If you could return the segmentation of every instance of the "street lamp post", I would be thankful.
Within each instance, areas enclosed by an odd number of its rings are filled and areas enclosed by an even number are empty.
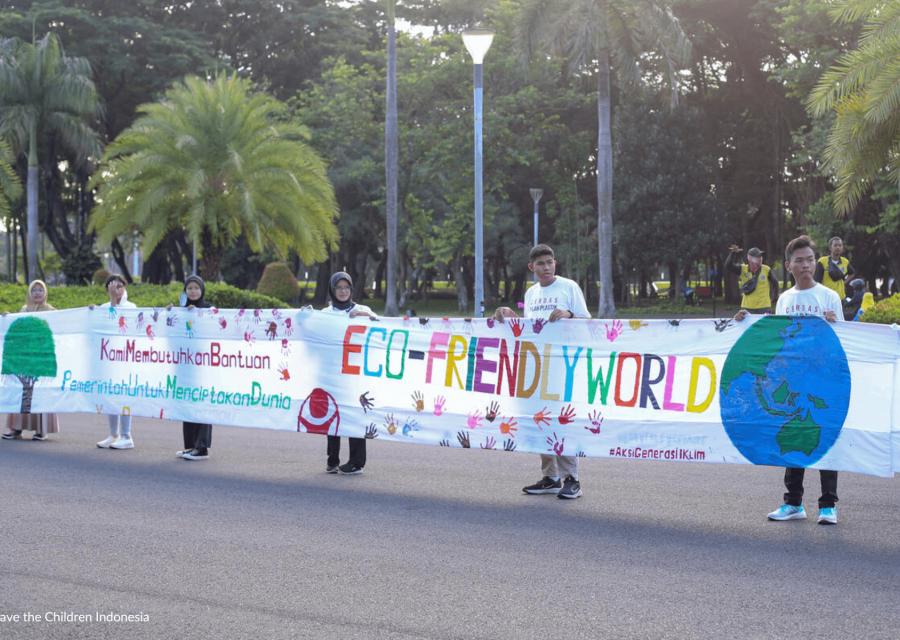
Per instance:
[[[539,212],[539,201],[541,200],[543,193],[543,189],[535,188],[530,188],[529,191],[534,204],[533,215],[533,247],[538,244]],[[533,273],[533,280],[537,282],[537,275]]]
[[[474,186],[475,206],[475,256],[474,315],[484,317],[484,281],[483,270],[484,266],[483,229],[483,155],[482,138],[483,60],[491,45],[494,35],[492,31],[484,29],[471,29],[463,32],[463,41],[473,61],[474,69],[474,144],[475,166]]]

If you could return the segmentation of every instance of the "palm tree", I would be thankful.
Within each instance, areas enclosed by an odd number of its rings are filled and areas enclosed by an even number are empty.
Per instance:
[[[337,243],[336,200],[322,160],[306,143],[307,130],[287,120],[286,106],[268,94],[252,92],[250,81],[222,73],[211,81],[191,76],[167,91],[162,101],[140,106],[138,119],[109,145],[91,184],[100,188],[89,226],[104,244],[135,229],[141,231],[147,256],[171,230],[184,228],[200,251],[203,277],[217,280],[222,252],[242,234],[255,252],[270,248],[283,257],[293,249],[305,263],[324,260]]]
[[[398,256],[397,228],[398,222],[398,125],[397,102],[395,6],[395,0],[387,0],[387,61],[386,94],[385,147],[387,262],[387,279],[385,309],[385,316],[398,316],[397,288]]]
[[[564,57],[570,69],[577,72],[595,71],[597,78],[597,104],[598,124],[597,147],[598,242],[600,292],[598,310],[599,317],[615,316],[612,270],[613,223],[612,218],[612,160],[610,78],[614,66],[625,78],[637,80],[638,76],[637,59],[641,52],[653,50],[664,56],[668,71],[686,62],[691,48],[677,20],[669,8],[662,3],[651,0],[527,0],[523,8],[521,28],[529,55],[539,47]]]
[[[839,22],[848,23],[866,19],[857,48],[843,55],[822,77],[808,99],[807,107],[814,116],[822,116],[834,111],[836,118],[829,134],[825,155],[827,165],[834,171],[837,181],[833,204],[839,213],[848,213],[871,187],[876,177],[886,171],[893,183],[900,185],[900,61],[900,3],[874,0],[848,0],[837,6],[834,13]]]
[[[11,140],[16,150],[27,153],[28,163],[26,186],[27,201],[26,226],[27,278],[35,278],[38,273],[38,146],[42,136],[55,135],[75,157],[76,162],[81,163],[99,155],[101,149],[98,135],[89,123],[100,111],[98,97],[88,61],[83,58],[66,56],[55,33],[48,33],[35,43],[26,43],[13,39],[0,40],[0,135]]]
[[[9,146],[5,141],[0,140],[0,217],[7,217],[10,213],[10,205],[21,196],[21,185],[19,179],[12,166],[11,162],[13,155]]]

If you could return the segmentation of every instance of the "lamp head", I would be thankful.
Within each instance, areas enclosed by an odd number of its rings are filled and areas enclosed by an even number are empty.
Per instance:
[[[494,32],[490,30],[481,28],[475,28],[464,31],[462,35],[465,46],[473,60],[473,64],[482,64],[485,56],[490,48],[494,36]]]
[[[541,199],[543,194],[543,189],[535,188],[530,188],[529,190],[531,197],[536,205]]]

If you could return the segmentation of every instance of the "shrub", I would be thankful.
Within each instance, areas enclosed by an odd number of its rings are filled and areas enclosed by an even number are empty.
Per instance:
[[[98,271],[104,271],[101,267],[101,262],[94,252],[90,243],[85,244],[80,244],[73,248],[70,253],[62,262],[61,268],[66,277],[67,283],[75,285],[87,284],[97,277]],[[100,281],[101,285],[106,276]]]
[[[879,302],[872,308],[863,314],[862,321],[873,323],[891,324],[895,323],[900,324],[900,294],[894,294],[894,295]]]
[[[282,262],[274,262],[266,265],[257,287],[257,292],[266,295],[274,297],[288,303],[296,301],[300,292],[299,284],[288,265]]]
[[[279,300],[252,292],[244,291],[226,284],[212,283],[206,287],[206,299],[212,304],[221,308],[283,308],[287,306]],[[48,302],[57,309],[65,309],[83,307],[92,304],[98,305],[107,301],[108,297],[102,285],[74,286],[50,287],[48,294]],[[169,304],[177,304],[183,289],[182,284],[172,283],[168,285],[134,284],[127,287],[129,300],[142,307],[163,307]],[[0,285],[0,311],[17,312],[25,302],[27,287],[23,285]]]

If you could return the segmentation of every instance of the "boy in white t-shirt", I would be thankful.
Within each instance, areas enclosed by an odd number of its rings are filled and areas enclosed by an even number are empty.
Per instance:
[[[581,289],[575,281],[555,275],[556,263],[553,249],[543,243],[532,248],[529,257],[528,268],[537,276],[538,282],[527,290],[524,302],[526,319],[543,319],[553,322],[563,319],[591,318]],[[578,460],[576,456],[559,456],[541,454],[543,476],[537,483],[524,487],[523,491],[528,494],[556,494],[559,498],[576,499],[582,495],[578,474]],[[510,307],[499,307],[493,316],[499,321],[518,316]]]
[[[808,236],[802,235],[789,242],[785,251],[785,264],[796,283],[794,287],[784,292],[779,296],[776,307],[776,315],[799,316],[819,316],[830,322],[844,321],[841,299],[835,291],[815,281],[816,265],[815,245]],[[787,491],[784,495],[784,505],[767,515],[770,520],[780,521],[806,518],[806,512],[802,504],[804,468],[786,468],[784,481]],[[837,524],[837,514],[835,504],[837,500],[837,471],[820,470],[820,477],[822,493],[818,503],[819,509],[818,524]],[[742,310],[735,316],[735,320],[743,320],[747,313]]]

